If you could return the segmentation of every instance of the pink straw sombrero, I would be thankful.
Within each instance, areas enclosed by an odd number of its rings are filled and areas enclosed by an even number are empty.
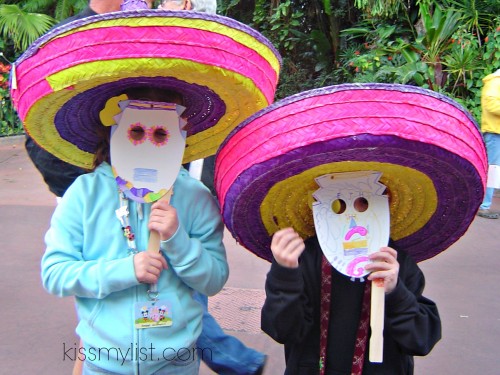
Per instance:
[[[472,221],[482,200],[486,183],[487,162],[483,141],[477,125],[469,113],[451,99],[437,93],[411,86],[382,84],[347,84],[304,92],[277,102],[255,114],[238,126],[222,144],[216,156],[216,187],[225,223],[238,242],[261,258],[271,260],[270,243],[272,234],[281,228],[292,226],[304,239],[315,235],[311,206],[313,201],[312,193],[319,188],[313,178],[330,173],[369,170],[382,172],[381,182],[387,186],[390,196],[391,232],[396,248],[406,250],[417,262],[430,258],[446,249],[464,234]]]
[[[245,25],[225,17],[189,11],[176,12],[155,10],[136,10],[102,14],[75,21],[56,28],[36,41],[15,63],[16,76],[10,84],[13,102],[28,134],[42,147],[64,161],[85,168],[91,167],[97,139],[93,130],[101,124],[99,114],[109,99],[118,96],[125,89],[133,87],[147,87],[176,90],[183,95],[190,125],[184,163],[214,154],[222,141],[236,125],[273,101],[281,62],[280,57],[269,41],[256,31]]]

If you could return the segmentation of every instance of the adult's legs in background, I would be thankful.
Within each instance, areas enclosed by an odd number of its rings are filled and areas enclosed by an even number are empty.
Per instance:
[[[266,358],[264,354],[246,346],[236,337],[226,334],[214,318],[208,311],[208,297],[195,292],[195,299],[199,301],[203,306],[204,310],[202,332],[197,342],[197,346],[201,354],[201,360],[212,370],[221,375],[243,375],[262,374]]]
[[[500,165],[500,134],[492,133],[484,133],[483,135],[486,146],[488,158],[488,165]],[[494,192],[494,188],[487,188],[483,201],[478,212],[479,216],[492,219],[496,219],[500,217],[499,213],[490,210],[492,202]]]

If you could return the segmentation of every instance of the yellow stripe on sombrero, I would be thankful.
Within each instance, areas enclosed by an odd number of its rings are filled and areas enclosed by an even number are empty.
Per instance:
[[[41,145],[47,151],[54,154],[60,159],[64,161],[81,167],[85,169],[91,169],[93,164],[93,159],[94,155],[81,150],[75,145],[63,139],[55,128],[54,121],[57,112],[63,103],[70,99],[78,93],[73,90],[64,90],[59,92],[57,98],[53,93],[35,102],[26,115],[24,122],[24,126],[29,135]],[[44,113],[44,118],[40,120],[40,113]]]
[[[319,176],[331,173],[370,170],[383,172],[380,182],[386,186],[390,192],[391,238],[397,240],[404,238],[420,230],[429,220],[436,210],[437,206],[437,194],[432,180],[421,172],[410,168],[388,163],[348,161],[350,162],[338,162],[321,165],[310,169],[302,173],[280,181],[271,188],[261,204],[260,211],[263,223],[270,236],[281,228],[291,226],[304,238],[308,238],[314,235],[314,222],[312,214],[313,193],[319,188],[314,179]]]
[[[216,67],[189,61],[176,59],[143,58],[141,59],[130,59],[95,61],[83,64],[70,68],[49,76],[47,80],[54,92],[36,102],[27,113],[25,120],[25,125],[33,138],[39,140],[44,140],[44,148],[53,153],[62,160],[87,168],[92,168],[93,155],[83,151],[61,138],[55,128],[54,121],[57,110],[73,97],[95,87],[125,78],[165,76],[165,70],[171,76],[185,82],[209,87],[224,101],[227,111],[215,126],[187,138],[184,163],[214,154],[224,139],[235,126],[251,115],[269,104],[263,94],[250,79],[239,74]],[[42,109],[49,116],[44,118],[45,123],[40,123],[37,116]],[[241,88],[242,95],[237,99],[234,95],[234,89],[236,85]],[[62,155],[56,150],[62,147],[67,151],[68,155]],[[147,72],[143,66],[148,66]],[[224,75],[224,81],[219,78]],[[98,78],[99,74],[105,75]]]
[[[76,32],[92,29],[113,27],[116,26],[139,27],[170,26],[176,26],[197,29],[217,33],[226,36],[255,51],[268,61],[277,73],[280,69],[280,62],[276,55],[268,46],[249,34],[245,32],[220,23],[215,21],[199,19],[193,19],[177,17],[123,17],[121,18],[99,21],[91,24],[75,28],[68,32],[63,33],[53,38],[55,39],[67,36]]]

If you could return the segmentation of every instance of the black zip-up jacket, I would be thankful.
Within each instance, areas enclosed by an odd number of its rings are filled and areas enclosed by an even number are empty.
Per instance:
[[[299,268],[293,269],[285,268],[273,262],[266,280],[266,299],[262,310],[261,329],[278,342],[285,345],[286,375],[314,375],[319,373],[319,328],[322,252],[316,237],[306,240],[306,249],[299,259]],[[368,361],[369,339],[367,345],[363,374],[398,375],[413,374],[413,355],[427,355],[441,337],[441,323],[437,308],[434,302],[422,296],[425,283],[424,275],[411,257],[398,250],[399,278],[397,288],[385,297],[384,340],[383,363],[372,363]],[[332,274],[332,290],[326,366],[326,375],[350,375],[355,341],[360,315],[364,287],[362,282],[355,281],[333,269]]]

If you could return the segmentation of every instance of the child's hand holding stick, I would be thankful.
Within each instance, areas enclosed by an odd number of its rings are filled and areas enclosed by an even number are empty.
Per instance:
[[[383,361],[383,334],[385,306],[385,294],[392,292],[397,285],[399,269],[399,264],[397,261],[397,252],[393,249],[389,247],[382,247],[379,252],[374,253],[369,256],[373,262],[365,266],[365,270],[371,272],[367,279],[372,281],[371,298],[370,324],[371,330],[369,358],[370,361],[380,363]]]

